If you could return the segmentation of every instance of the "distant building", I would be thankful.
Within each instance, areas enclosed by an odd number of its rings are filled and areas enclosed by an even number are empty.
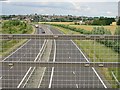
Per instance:
[[[117,24],[117,22],[111,22],[113,23],[109,25],[116,26]]]
[[[18,20],[17,16],[16,18],[11,18],[11,20]]]
[[[77,25],[82,25],[83,23],[83,21],[75,21],[73,22]]]

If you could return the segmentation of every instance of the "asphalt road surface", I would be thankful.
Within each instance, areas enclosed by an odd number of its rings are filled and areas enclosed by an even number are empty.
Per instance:
[[[7,57],[2,60],[4,61],[34,61],[40,50],[42,46],[44,41],[42,40],[34,39],[32,40],[33,39],[29,40],[21,46],[14,52]],[[30,67],[25,66],[21,65],[17,66],[13,66],[9,67],[10,66],[4,66],[3,64],[2,69],[2,78],[1,76],[2,82],[2,88],[16,88],[21,86],[18,86],[25,75],[28,71],[29,69],[30,71]],[[42,34],[43,29],[42,31],[41,28],[37,28],[35,33],[38,34]]]
[[[72,65],[71,63],[71,67],[62,67],[64,66],[58,67],[46,68],[45,72],[43,75],[42,81],[40,87],[38,88],[107,88],[106,84],[105,83],[100,76],[95,68],[85,67],[76,67],[78,68],[72,67]],[[89,61],[81,50],[77,46],[72,40],[53,40],[52,43],[52,48],[49,61],[57,62],[55,61],[64,62],[89,62]],[[3,64],[2,75],[2,88],[15,88],[18,87],[19,89],[22,82],[21,82],[26,75],[26,74],[30,69],[30,67],[25,66],[21,65],[14,67],[16,66],[11,67],[5,66]],[[42,46],[44,41],[42,40],[37,40],[33,39],[35,40],[28,40],[21,48],[16,50],[13,54],[4,59],[6,61],[34,61],[38,54]],[[52,32],[54,34],[62,34],[62,33],[55,29],[50,27],[51,26],[47,26]],[[43,28],[39,28],[36,33],[38,33],[39,34],[44,32],[45,31],[41,30]]]
[[[87,67],[76,67],[78,68],[72,67],[72,65],[71,63],[71,67],[58,67],[46,68],[46,71],[43,78],[42,82],[40,86],[40,88],[107,88],[107,87],[104,81],[103,81],[95,68]],[[56,62],[54,61],[65,62],[89,62],[89,61],[83,53],[76,45],[72,40],[56,40],[56,50],[55,61],[54,59],[55,49],[55,45],[54,43],[53,48],[51,54],[50,61]],[[52,32],[54,34],[62,34],[61,32],[49,26],[48,27]]]

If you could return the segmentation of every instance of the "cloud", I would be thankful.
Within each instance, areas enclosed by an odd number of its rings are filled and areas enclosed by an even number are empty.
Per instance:
[[[80,3],[76,2],[69,2],[75,7],[73,8],[77,11],[80,11],[81,9]]]
[[[1,1],[9,1],[7,0],[0,0]]]
[[[23,0],[25,1],[21,0],[10,0],[8,1],[15,2],[118,2],[120,0]]]
[[[58,2],[60,3],[56,2],[28,2],[30,3],[26,2],[12,2],[8,3],[3,3],[2,9],[2,13],[5,14],[32,14],[36,13],[41,14],[53,14],[66,15],[70,14],[71,15],[77,15],[82,16],[80,15],[91,16],[98,16],[102,15],[107,16],[117,16],[117,7],[118,9],[117,3],[113,2],[112,3],[106,2],[107,3],[103,2],[100,3],[96,2]]]
[[[108,11],[105,13],[110,14],[113,12]]]
[[[69,2],[74,6],[73,9],[74,10],[77,12],[84,11],[88,11],[92,9],[88,6],[90,5],[85,4],[85,1],[84,3],[82,2]]]

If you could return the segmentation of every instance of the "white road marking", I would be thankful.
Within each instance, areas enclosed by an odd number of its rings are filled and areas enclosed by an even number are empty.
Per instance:
[[[51,88],[53,75],[54,71],[54,67],[52,67],[51,77],[50,78],[49,87],[47,88]],[[55,62],[56,54],[56,41],[54,39],[55,50],[54,48],[54,53],[53,62]]]
[[[31,40],[32,39],[29,40],[20,47],[15,51],[13,52],[4,59],[1,61],[4,61],[15,53],[25,45]]]
[[[49,87],[47,88],[51,88],[53,75],[54,71],[54,67],[52,67],[51,75],[50,80]]]
[[[92,67],[93,70],[101,82],[106,89],[107,87],[98,74],[94,68]],[[71,39],[72,42],[78,49],[82,54],[88,63],[89,61],[87,58],[80,49]]]
[[[34,61],[35,63],[40,55],[40,58],[41,58],[42,55],[45,49],[46,45],[46,43],[49,41],[45,39],[41,49]],[[32,72],[23,86],[24,88],[25,86],[26,85],[28,81],[35,69],[35,66],[33,70],[32,71]],[[42,79],[41,78],[40,83],[38,86],[39,89]],[[44,74],[45,72],[46,67],[44,70]],[[42,77],[43,79],[43,74]],[[31,66],[30,68],[32,68]],[[42,51],[43,51],[43,52],[42,53]],[[29,70],[29,72],[30,72],[30,71]],[[22,84],[22,83],[21,82],[21,84]],[[40,60],[40,59],[39,59],[39,60]]]
[[[95,73],[101,82],[103,84],[104,88],[108,88],[107,87],[97,72],[93,66],[92,69]],[[80,49],[71,39],[72,42],[78,49],[82,54],[88,63],[89,62],[90,62]]]
[[[39,56],[39,60],[40,60],[44,52],[48,42],[48,40],[47,40],[44,46],[45,47],[42,47],[41,51],[42,50]]]
[[[0,78],[1,79],[2,79],[2,75]]]
[[[77,89],[78,88],[78,84],[76,84]]]
[[[24,53],[24,58],[26,56]]]
[[[31,71],[32,67],[30,67],[25,75],[17,87],[18,88],[20,88],[21,85],[30,71]],[[40,54],[45,44],[46,40],[45,39],[41,49],[40,50],[40,51],[34,61],[35,63]]]
[[[27,79],[24,85],[23,84],[23,89],[25,87],[27,83],[30,78],[36,67],[34,67],[31,73]]]
[[[36,62],[42,51],[42,50],[44,47],[46,43],[46,41],[45,39],[41,49],[40,50],[40,51],[34,61],[35,62]]]
[[[43,52],[42,52],[42,49],[43,51],[46,49],[44,48],[45,47],[46,42],[48,42],[48,40],[46,41],[45,39],[41,49],[34,61],[35,63],[40,55],[40,56],[41,59],[41,56],[42,56]],[[27,80],[27,82],[32,74],[32,73],[30,75]],[[23,87],[25,86],[25,84],[28,83],[26,82]],[[41,79],[40,82],[43,80]],[[30,68],[32,68],[31,66]],[[32,72],[34,72],[34,70]],[[46,68],[44,70],[45,70]],[[31,72],[29,71],[29,72]],[[42,77],[43,78],[43,76]],[[40,86],[40,85],[38,87]],[[43,49],[44,49],[44,50]],[[42,52],[42,53],[41,52]],[[39,59],[40,60],[40,59]],[[35,67],[34,67],[35,68]],[[45,72],[45,71],[44,71]],[[22,84],[22,83],[21,83]]]
[[[74,70],[73,73],[74,74],[75,74]]]
[[[12,66],[9,68],[12,69],[14,67]]]
[[[46,68],[47,67],[45,67],[41,78],[38,84],[38,89],[40,87],[42,80],[43,79]],[[42,51],[42,54],[41,55],[44,53]],[[39,57],[41,58],[41,56]],[[47,41],[48,43],[48,40]],[[47,47],[47,44],[46,45]],[[44,49],[45,51],[45,48]]]
[[[43,78],[46,68],[47,67],[45,67],[41,78],[37,88],[39,88],[41,84]]]
[[[100,76],[98,74],[96,70],[94,70],[96,69],[92,67],[93,70],[101,82],[106,89],[107,87],[104,83]]]
[[[32,68],[33,67],[30,67],[25,75],[17,87],[18,89],[20,87],[26,77]]]

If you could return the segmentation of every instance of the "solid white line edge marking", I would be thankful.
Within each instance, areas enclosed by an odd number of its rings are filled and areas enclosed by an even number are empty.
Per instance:
[[[24,76],[23,78],[17,87],[18,89],[20,87],[27,75],[30,71],[32,68],[33,67],[30,67],[27,72]],[[46,40],[45,39],[41,49],[40,50],[40,51],[34,61],[35,63],[42,50],[45,44]]]
[[[4,61],[11,56],[20,49],[30,41],[32,39],[29,40],[17,49],[5,58],[1,61]]]
[[[96,70],[94,70],[96,69],[92,67],[93,70],[101,82],[106,89],[107,87],[101,78],[98,74]],[[89,62],[90,62],[83,53],[77,45],[71,40],[72,42],[78,49],[82,54],[88,63]]]
[[[30,67],[25,75],[17,87],[18,89],[20,87],[26,77],[32,68],[33,67]]]
[[[51,88],[53,75],[54,69],[54,67],[52,67],[51,77],[50,78],[49,87],[47,88]],[[55,62],[56,54],[56,41],[54,39],[55,50],[54,51],[54,55],[53,62]]]

